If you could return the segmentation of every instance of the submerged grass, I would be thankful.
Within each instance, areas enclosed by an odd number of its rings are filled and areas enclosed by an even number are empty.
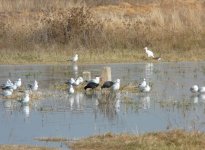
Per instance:
[[[196,132],[186,132],[182,130],[172,130],[174,131],[162,132],[150,133],[142,135],[135,135],[125,134],[117,135],[109,133],[108,133],[104,135],[94,136],[78,140],[72,143],[68,143],[69,147],[73,150],[105,150],[109,149],[116,150],[123,150],[127,149],[131,150],[138,149],[147,149],[152,150],[163,149],[170,150],[177,149],[181,150],[190,149],[196,150],[203,149],[205,148],[205,135],[204,133]]]

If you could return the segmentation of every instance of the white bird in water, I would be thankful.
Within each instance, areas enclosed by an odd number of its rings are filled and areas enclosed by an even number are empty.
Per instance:
[[[70,59],[68,59],[68,61],[77,62],[78,60],[78,54],[76,54]]]
[[[1,85],[2,90],[9,89],[11,89],[16,90],[17,88],[17,86],[18,82],[16,81],[13,83],[11,83],[13,82],[8,79],[6,83]]]
[[[199,89],[198,85],[193,85],[190,89],[191,92],[193,93],[197,93]]]
[[[77,86],[83,82],[83,78],[82,77],[78,77],[73,84],[73,85]]]
[[[75,83],[75,79],[73,78],[71,78],[64,83],[70,85],[76,84]]]
[[[72,84],[70,85],[69,85],[68,89],[68,93],[71,94],[75,93],[74,92],[74,89]]]
[[[145,88],[147,84],[146,81],[145,77],[142,82],[138,85],[139,89],[141,90]]]
[[[204,87],[200,87],[198,90],[199,93],[205,93],[205,87],[203,86]]]
[[[154,53],[146,47],[144,48],[146,53],[148,57],[153,57],[154,59]]]
[[[88,83],[92,82],[98,84],[100,83],[100,77],[96,76],[98,77],[94,77],[96,78],[90,80],[89,82],[88,80]]]
[[[28,84],[29,89],[33,91],[37,91],[38,89],[38,82],[35,80],[33,84]]]
[[[13,89],[11,88],[9,89],[7,89],[3,90],[3,91],[2,95],[8,97],[6,96],[11,96],[13,93]]]
[[[151,87],[148,85],[146,85],[142,90],[141,88],[141,92],[146,93],[150,92],[151,91]]]
[[[28,91],[25,91],[25,93],[21,99],[21,100],[18,101],[21,102],[23,104],[27,104],[29,101],[30,100]]]
[[[20,78],[16,81],[15,82],[16,86],[19,87],[22,85],[21,78]]]
[[[115,91],[120,89],[120,79],[117,79],[113,85],[112,86],[112,90]]]

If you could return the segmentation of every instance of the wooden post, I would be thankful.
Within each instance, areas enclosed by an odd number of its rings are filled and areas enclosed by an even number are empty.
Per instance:
[[[112,80],[111,75],[111,67],[104,67],[101,74],[101,82],[110,81]]]
[[[84,71],[83,74],[83,79],[88,81],[91,80],[91,72],[87,71]]]

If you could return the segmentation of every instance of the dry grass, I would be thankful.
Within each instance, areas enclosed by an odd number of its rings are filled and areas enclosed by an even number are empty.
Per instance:
[[[10,96],[6,96],[8,97],[1,96],[3,97],[5,98],[3,99],[16,100],[21,100],[22,96],[23,98],[24,92],[25,91],[17,90],[19,91],[14,91],[12,95]],[[31,92],[30,91],[29,96],[32,102],[32,100],[37,100],[41,99],[45,96],[47,95],[45,94],[44,94],[41,92]]]
[[[29,150],[27,149],[32,150],[57,150],[53,148],[43,147],[34,146],[22,145],[0,145],[0,150],[15,150],[13,149],[18,150]]]
[[[46,137],[42,137],[38,138],[35,138],[35,140],[47,142],[65,142],[70,140],[68,139],[62,138],[58,138]]]
[[[57,0],[31,0],[27,1],[23,0],[11,1],[0,0],[0,56],[0,64],[33,63],[66,63],[67,57],[76,53],[80,53],[80,63],[134,62],[146,60],[143,48],[146,46],[151,47],[157,55],[161,55],[164,61],[183,61],[188,60],[192,61],[199,60],[204,60],[205,38],[205,4],[203,0],[175,0],[171,1],[167,0],[151,0],[145,2],[141,0],[134,1],[128,0],[125,2],[116,2],[113,0],[108,0],[103,2],[91,0],[85,2],[80,0],[75,1]]]
[[[187,132],[179,130],[173,130],[175,131],[162,132],[145,134],[140,136],[124,134],[120,135],[116,135],[109,133],[103,135],[90,137],[83,139],[77,141],[69,144],[69,147],[74,150],[105,150],[109,149],[116,150],[123,150],[127,149],[132,150],[136,149],[151,150],[155,150],[162,149],[171,150],[175,149],[182,150],[189,149],[196,150],[205,149],[205,135],[204,133],[194,132]]]

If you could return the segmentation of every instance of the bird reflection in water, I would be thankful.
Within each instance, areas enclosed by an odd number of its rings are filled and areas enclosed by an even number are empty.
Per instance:
[[[29,117],[30,113],[30,109],[29,105],[22,105],[21,107],[23,112],[25,116],[25,117]]]
[[[150,109],[150,96],[146,95],[142,95],[140,98],[140,99],[142,103],[142,107],[145,111],[146,110]]]

